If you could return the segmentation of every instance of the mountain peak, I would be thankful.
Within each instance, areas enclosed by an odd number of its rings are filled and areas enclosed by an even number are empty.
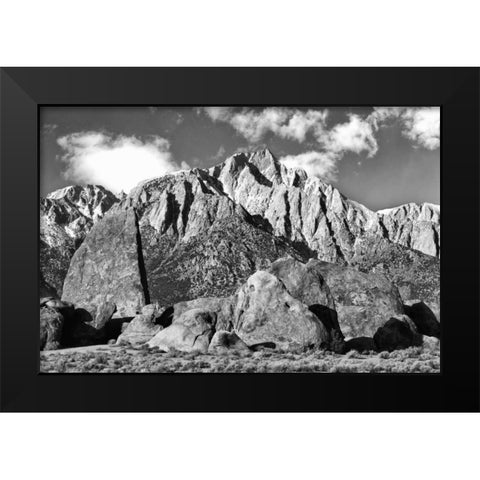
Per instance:
[[[71,200],[78,198],[81,196],[94,196],[100,194],[104,196],[109,197],[116,198],[114,194],[101,185],[91,184],[85,185],[70,185],[54,191],[48,194],[47,194],[46,198],[57,200],[67,198]]]

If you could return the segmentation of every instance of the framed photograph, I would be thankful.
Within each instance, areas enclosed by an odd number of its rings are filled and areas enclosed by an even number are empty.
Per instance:
[[[475,68],[3,68],[1,80],[1,409],[14,411],[479,411],[479,185],[479,70]]]

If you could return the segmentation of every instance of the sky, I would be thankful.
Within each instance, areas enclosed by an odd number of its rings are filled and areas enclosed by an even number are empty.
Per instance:
[[[277,158],[288,167],[302,168],[310,175],[314,175],[333,185],[348,197],[374,210],[392,207],[410,202],[440,203],[440,111],[439,107],[254,107],[41,107],[40,118],[40,196],[72,184],[100,184],[116,193],[127,192],[141,181],[175,171],[193,168],[207,168],[222,162],[237,151],[268,147]]]

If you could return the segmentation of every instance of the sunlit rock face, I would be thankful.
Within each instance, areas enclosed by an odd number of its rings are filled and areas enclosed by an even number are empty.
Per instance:
[[[397,243],[433,256],[440,257],[440,206],[428,203],[424,203],[420,205],[414,203],[410,203],[398,207],[377,212],[380,221],[388,234],[388,237],[392,242]]]
[[[356,239],[367,233],[386,238],[391,241],[433,256],[439,256],[440,246],[440,207],[432,204],[408,204],[392,209],[373,212],[364,206],[345,197],[335,188],[316,177],[309,176],[302,170],[288,169],[276,160],[268,149],[249,154],[243,153],[232,156],[222,164],[210,169],[209,173],[221,183],[223,191],[233,200],[244,207],[247,212],[254,216],[260,216],[267,221],[273,233],[315,251],[319,258],[329,262],[348,261],[354,256]]]

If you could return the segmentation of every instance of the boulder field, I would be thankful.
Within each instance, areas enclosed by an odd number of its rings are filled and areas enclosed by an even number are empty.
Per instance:
[[[165,307],[158,303],[144,305],[131,317],[116,316],[116,304],[110,299],[96,307],[95,317],[83,308],[75,308],[73,304],[52,298],[42,299],[40,303],[40,348],[45,350],[113,342],[122,345],[145,345],[164,351],[176,350],[185,352],[220,353],[231,350],[247,352],[263,345],[285,350],[294,349],[325,348],[342,354],[351,350],[366,351],[387,351],[421,345],[424,336],[439,337],[440,325],[432,311],[423,303],[404,305],[396,288],[381,274],[364,274],[352,268],[311,259],[306,263],[290,257],[277,260],[264,270],[258,270],[229,297],[207,297],[181,302]]]

